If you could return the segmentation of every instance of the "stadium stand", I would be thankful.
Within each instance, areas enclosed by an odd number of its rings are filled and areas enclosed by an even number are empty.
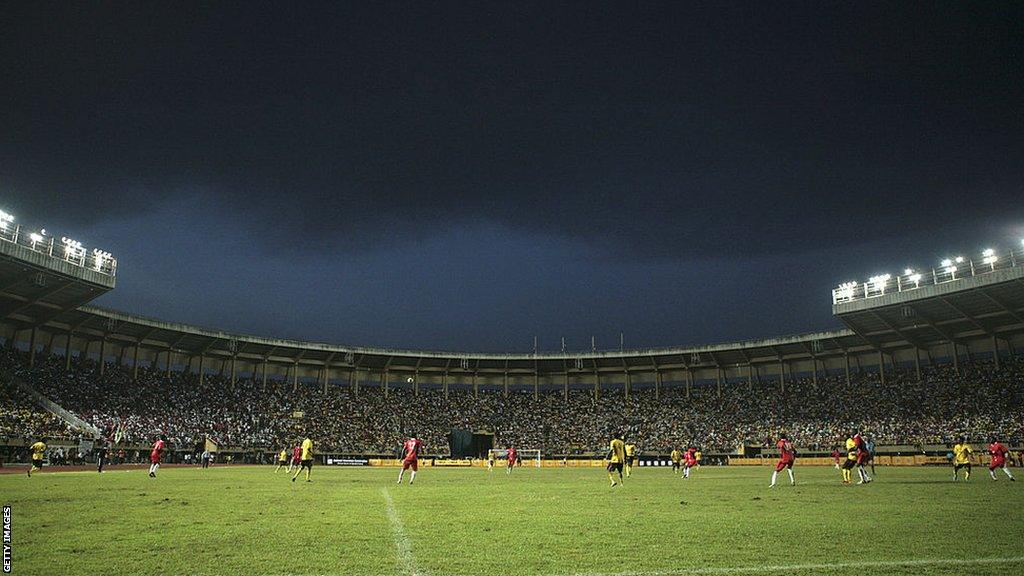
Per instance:
[[[742,446],[770,447],[780,431],[787,430],[798,447],[825,452],[856,428],[863,430],[880,445],[948,444],[964,434],[980,442],[992,434],[1018,444],[1024,437],[1024,360],[1005,357],[999,367],[982,360],[957,367],[940,363],[924,370],[919,381],[914,371],[890,371],[883,380],[877,372],[859,372],[848,382],[839,376],[791,380],[783,392],[775,383],[739,384],[693,387],[688,399],[683,388],[667,388],[658,397],[649,389],[626,395],[605,390],[597,400],[590,391],[543,392],[535,400],[533,393],[489,391],[475,396],[469,389],[454,390],[446,396],[439,390],[393,389],[386,397],[379,388],[365,388],[358,393],[336,384],[327,388],[272,379],[266,389],[255,379],[239,379],[233,384],[223,375],[207,374],[201,385],[194,374],[142,368],[136,381],[131,370],[108,363],[101,375],[97,362],[73,360],[69,371],[63,356],[38,359],[31,369],[24,353],[7,348],[2,363],[43,394],[100,429],[117,429],[125,443],[143,443],[164,432],[174,446],[191,446],[207,437],[221,445],[276,450],[304,434],[317,438],[324,453],[393,455],[403,434],[414,432],[426,441],[429,453],[444,455],[448,450],[447,436],[453,428],[492,431],[499,446],[507,442],[543,449],[545,456],[600,454],[612,429],[623,428],[646,453],[666,454],[675,446],[694,443],[709,452],[735,453]],[[12,410],[4,399],[4,430],[32,436],[70,434],[57,418],[33,409],[25,397],[16,395]]]
[[[7,439],[18,438],[25,439],[42,437],[61,438],[70,438],[74,436],[73,432],[67,424],[60,418],[39,408],[32,398],[16,387],[5,385],[0,387],[0,435],[0,439]]]
[[[59,438],[71,438],[77,436],[70,426],[61,418],[42,409],[30,395],[10,382],[0,380],[0,441],[6,442],[15,439],[25,440],[42,437]],[[6,368],[17,362],[15,358],[16,352],[3,348],[0,352],[0,368]]]

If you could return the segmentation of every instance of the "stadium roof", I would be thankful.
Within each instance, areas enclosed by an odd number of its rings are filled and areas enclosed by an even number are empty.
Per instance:
[[[1001,338],[1024,332],[1024,266],[1015,265],[949,281],[837,302],[832,310],[850,329],[718,344],[626,350],[521,353],[489,353],[450,351],[406,350],[343,345],[241,334],[144,317],[83,304],[113,287],[113,277],[39,254],[17,244],[0,242],[0,318],[20,330],[40,327],[52,334],[69,333],[82,339],[201,357],[317,368],[322,366],[384,372],[475,374],[569,374],[721,368],[775,364],[783,361],[821,359],[868,351],[886,352],[989,337]]]
[[[35,250],[10,239],[8,235],[0,232],[0,319],[15,317],[28,318],[35,324],[43,324],[75,309],[114,288],[115,280],[113,276],[67,260],[54,257],[47,251]]]
[[[840,355],[849,350],[866,348],[863,339],[852,331],[843,330],[712,345],[605,351],[517,353],[489,353],[404,350],[341,345],[239,334],[164,321],[91,306],[84,306],[47,319],[44,327],[57,333],[71,331],[77,336],[128,345],[217,358],[236,357],[241,360],[314,366],[350,367],[375,371],[457,373],[553,373],[669,369],[776,363],[782,360]],[[16,319],[26,329],[35,323],[20,313]]]
[[[889,293],[875,297],[838,303],[833,306],[834,313],[854,332],[875,347],[896,347],[909,345],[922,348],[947,342],[955,342],[987,336],[995,338],[1003,338],[1024,331],[1024,266],[1017,265],[977,275],[961,278],[951,282],[925,286],[909,291]]]

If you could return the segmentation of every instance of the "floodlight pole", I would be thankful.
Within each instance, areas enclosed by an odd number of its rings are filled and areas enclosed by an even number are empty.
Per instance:
[[[137,381],[138,379],[139,352],[140,346],[139,342],[136,342],[134,347],[133,358],[133,380]]]
[[[71,357],[72,331],[69,329],[66,335],[65,360],[65,372],[70,371]]]
[[[105,374],[105,365],[106,335],[105,333],[101,340],[100,353],[99,359],[100,365],[100,374],[101,376]],[[32,359],[34,365],[34,357],[35,327],[33,327],[32,338]]]
[[[33,326],[30,333],[30,367],[34,367],[35,363],[35,348],[36,342],[37,330],[36,326]]]
[[[920,348],[915,346],[915,363],[916,377],[919,383],[921,380],[921,373],[920,352]]]

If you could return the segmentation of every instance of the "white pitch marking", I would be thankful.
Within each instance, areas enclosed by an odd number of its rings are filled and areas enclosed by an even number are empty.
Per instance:
[[[391,525],[396,551],[396,557],[402,572],[414,576],[426,574],[426,572],[420,569],[413,554],[411,543],[404,530],[403,524],[387,488],[381,488],[381,493],[385,499],[387,515]]]
[[[786,564],[774,566],[726,566],[719,568],[685,568],[678,570],[660,570],[629,572],[579,572],[572,574],[552,573],[545,576],[698,576],[704,574],[776,574],[790,572],[802,572],[828,570],[844,570],[862,568],[908,568],[934,566],[979,566],[989,564],[1013,564],[1024,563],[1024,557],[1010,557],[1012,558],[944,559],[902,560],[871,562],[841,562],[833,564]],[[280,574],[268,574],[264,576],[353,576],[328,572],[313,574],[295,574],[287,572]],[[415,563],[412,550],[408,547],[409,539],[405,537],[399,521],[396,529],[406,541],[409,560]],[[413,568],[409,568],[412,574],[426,574]],[[391,498],[383,488],[384,498],[390,502]],[[389,504],[388,516],[390,519],[393,506]],[[206,576],[201,573],[194,573],[187,576]],[[434,576],[455,576],[442,573]],[[395,538],[396,545],[399,537],[396,531]]]
[[[923,567],[941,565],[966,566],[979,565],[1024,563],[1024,556],[1018,557],[961,559],[926,559],[895,561],[871,561],[809,564],[774,565],[695,568],[671,570],[639,571],[631,571],[611,573],[599,572],[578,572],[571,576],[690,576],[726,574],[774,574],[778,573],[875,568]]]
[[[876,568],[923,567],[939,565],[968,566],[998,564],[1024,563],[1024,557],[1006,557],[1000,558],[957,559],[927,559],[896,561],[869,561],[861,562],[752,566],[716,567],[653,571],[638,571],[613,573],[591,572],[580,572],[569,575],[562,573],[552,573],[545,576],[677,576],[731,574],[776,574],[780,573],[867,568]],[[335,573],[305,573],[301,574],[289,573],[267,574],[262,576],[341,576]],[[188,576],[209,576],[203,573],[194,573]],[[413,560],[411,550],[407,549],[410,560]],[[412,574],[426,574],[420,571],[411,571]],[[390,501],[390,496],[386,494],[386,490],[382,490],[385,494],[385,498]],[[396,533],[396,544],[399,537]],[[400,523],[397,530],[401,530]]]

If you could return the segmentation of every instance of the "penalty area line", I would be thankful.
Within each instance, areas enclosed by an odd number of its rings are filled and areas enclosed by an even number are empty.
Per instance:
[[[402,522],[388,489],[381,487],[381,492],[386,504],[386,512],[391,526],[396,552],[396,559],[402,572],[414,576],[423,575],[427,573],[420,569],[413,553],[410,539],[406,535]]]
[[[1024,562],[1024,556],[1016,557],[959,559],[958,558],[905,560],[899,561],[871,561],[777,565],[692,568],[644,571],[604,572],[577,572],[571,576],[677,576],[731,574],[775,574],[780,573],[825,571],[876,568],[910,568],[946,565],[953,566],[968,566],[1002,564],[1012,564]]]

